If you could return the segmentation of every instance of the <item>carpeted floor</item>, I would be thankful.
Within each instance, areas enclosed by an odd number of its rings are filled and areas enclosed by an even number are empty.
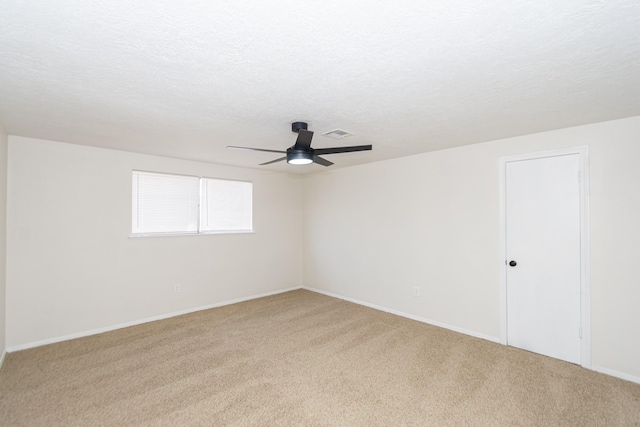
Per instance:
[[[640,385],[599,374],[568,363],[478,339],[303,290],[204,311],[94,336],[9,354],[0,373],[0,424],[4,426],[107,426],[248,425],[443,426],[449,425],[496,426],[542,425],[565,426],[640,426]]]

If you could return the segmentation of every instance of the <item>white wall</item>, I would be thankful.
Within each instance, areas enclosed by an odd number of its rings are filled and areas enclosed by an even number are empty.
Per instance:
[[[293,175],[187,161],[11,136],[9,140],[7,274],[7,348],[18,347],[175,312],[293,287],[301,286],[301,178]],[[254,182],[254,234],[243,234],[140,238],[128,238],[131,228],[131,169],[247,180]],[[180,283],[181,293],[174,293],[174,285]]]
[[[2,356],[6,347],[6,234],[7,190],[7,159],[8,137],[3,127],[0,124],[0,367],[2,364]]]
[[[637,315],[640,304],[640,250],[640,117],[626,119],[501,140],[342,169],[331,170],[305,177],[304,207],[305,213],[305,286],[426,319],[493,339],[499,339],[499,261],[498,160],[501,156],[588,144],[590,150],[591,218],[591,315],[592,365],[598,369],[640,380],[640,322]],[[419,298],[412,295],[413,286],[420,286],[422,293]]]

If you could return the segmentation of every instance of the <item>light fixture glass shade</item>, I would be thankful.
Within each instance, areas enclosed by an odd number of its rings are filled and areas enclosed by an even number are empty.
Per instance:
[[[295,165],[303,165],[313,163],[312,153],[302,152],[288,152],[287,155],[287,163]]]
[[[309,164],[313,162],[311,159],[301,158],[299,159],[292,159],[288,161],[289,164],[300,165]]]

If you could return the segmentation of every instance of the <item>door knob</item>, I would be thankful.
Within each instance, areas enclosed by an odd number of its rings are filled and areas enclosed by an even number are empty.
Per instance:
[[[511,260],[509,263],[509,266],[514,267],[518,264],[517,263],[515,260]]]

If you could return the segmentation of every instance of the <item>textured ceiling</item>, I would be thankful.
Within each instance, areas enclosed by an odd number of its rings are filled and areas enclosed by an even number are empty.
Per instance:
[[[366,2],[354,0],[191,1],[58,0],[54,1],[2,0],[0,4],[0,120],[9,134],[218,163],[254,167],[279,155],[225,149],[226,144],[284,150],[296,140],[290,129],[291,121],[306,120],[315,134],[313,147],[373,144],[373,151],[328,156],[333,168],[564,127],[640,115],[640,2],[636,0],[523,0]],[[321,165],[292,166],[282,162],[264,169],[305,173],[325,170]],[[336,142],[319,134],[339,128],[355,135]]]

